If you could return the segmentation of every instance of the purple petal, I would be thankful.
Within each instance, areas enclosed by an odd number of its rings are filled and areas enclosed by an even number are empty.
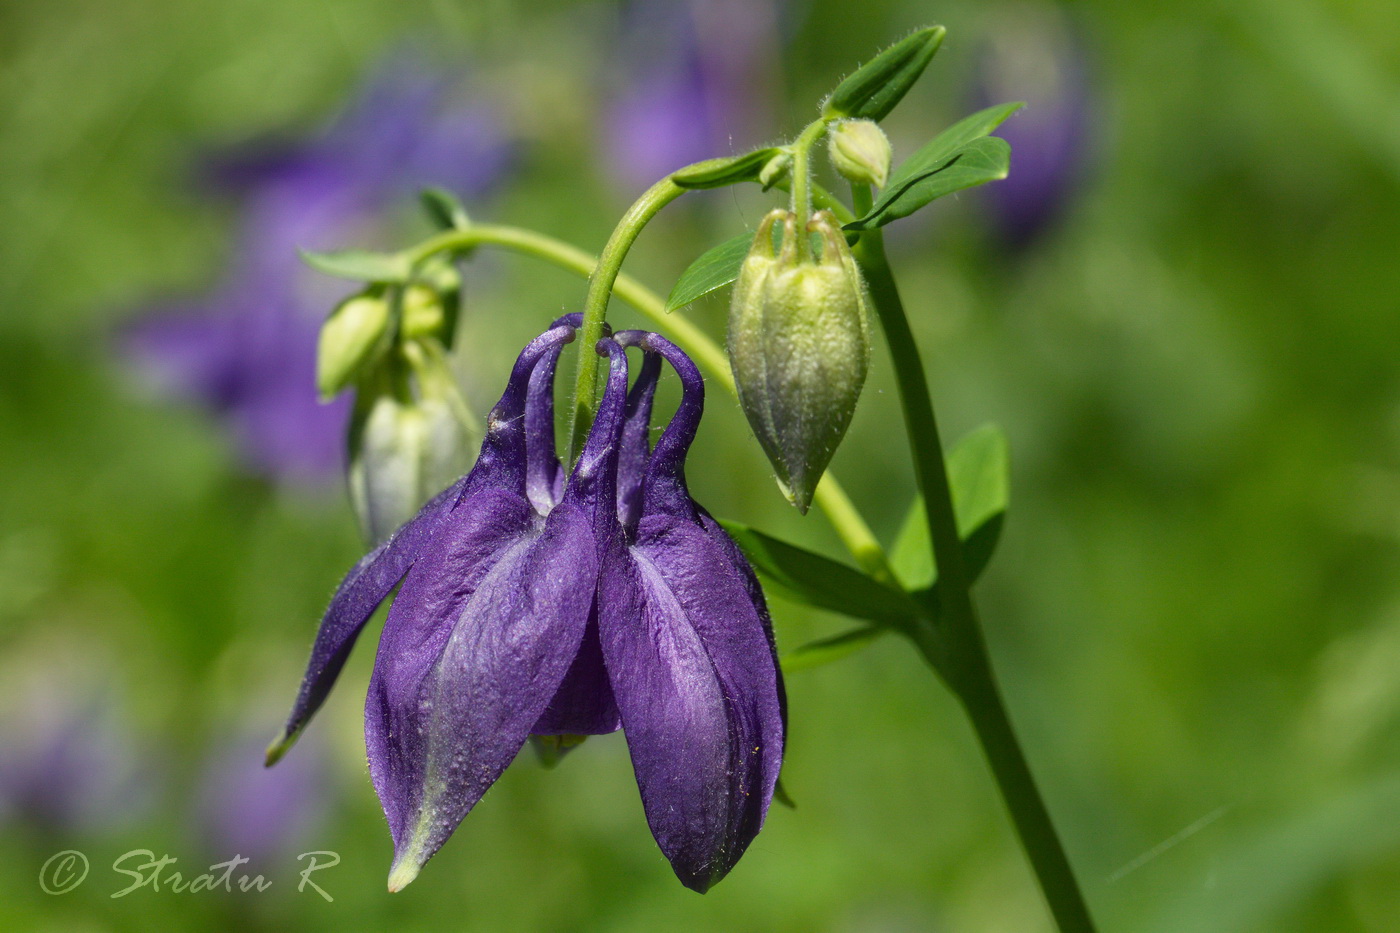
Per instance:
[[[355,565],[337,589],[318,629],[307,670],[283,733],[267,749],[267,765],[274,764],[290,747],[311,717],[321,706],[338,676],[358,636],[371,615],[410,569],[423,547],[437,532],[442,520],[457,502],[466,481],[465,477],[432,500],[411,520]]]
[[[761,616],[728,555],[700,525],[668,515],[643,516],[636,544],[605,556],[599,596],[601,640],[648,821],[657,842],[683,884],[702,893],[732,868],[762,826],[780,769],[784,734],[776,667]]]
[[[647,463],[640,520],[631,543],[607,537],[599,595],[600,638],[652,833],[683,883],[701,893],[728,873],[762,826],[781,766],[785,727],[785,704],[765,605],[752,573],[727,537],[695,505],[686,488],[683,464],[703,410],[703,382],[692,361],[670,342],[652,333],[618,333],[617,343],[666,357],[682,380],[682,401]]]
[[[531,376],[525,410],[526,456],[526,491],[532,505],[539,514],[548,514],[562,495],[564,474],[556,454],[554,412],[554,393],[555,375],[561,347],[541,359]]]
[[[549,704],[578,654],[593,601],[597,564],[590,518],[566,501],[553,511],[537,532],[535,517],[524,500],[491,489],[463,502],[430,556],[414,566],[391,610],[381,643],[366,707],[366,735],[371,773],[393,835],[396,853],[390,888],[401,888],[436,851],[515,756]]]
[[[517,456],[518,487],[469,490],[423,558],[413,566],[390,612],[381,641],[366,707],[366,734],[371,774],[393,834],[396,853],[389,884],[394,891],[409,883],[512,760],[554,700],[554,719],[571,725],[608,716],[607,702],[598,696],[582,707],[561,685],[571,670],[578,670],[583,683],[596,678],[596,666],[584,644],[595,599],[598,564],[595,527],[600,514],[615,519],[616,448],[626,394],[626,353],[607,339],[611,359],[608,388],[562,501],[542,520],[525,497],[523,450]],[[512,376],[512,384],[523,383],[521,366],[530,354],[538,361],[573,331],[567,324],[548,332],[528,346]],[[492,416],[492,430],[498,430],[506,399]],[[511,422],[524,435],[523,413]]]
[[[500,491],[513,502],[524,504],[525,456],[524,409],[532,373],[541,359],[557,353],[559,347],[573,338],[571,327],[554,327],[527,345],[518,358],[502,397],[488,417],[488,428],[479,457],[470,473],[424,506],[418,515],[357,563],[338,588],[318,630],[307,672],[283,733],[267,750],[268,764],[275,763],[325,699],[365,623],[420,556],[437,535],[460,502],[488,490]]]
[[[773,65],[780,59],[780,5],[766,0],[666,0],[658,2],[628,4],[623,12],[624,27],[618,41],[625,51],[617,59],[629,62],[604,112],[608,165],[622,183],[638,189],[690,162],[741,151],[759,143],[772,124],[773,94],[781,79]]]
[[[334,794],[325,742],[313,741],[283,767],[269,771],[259,766],[257,737],[237,728],[232,737],[223,737],[212,750],[199,776],[190,822],[202,845],[202,852],[216,861],[238,854],[253,859],[252,870],[267,870],[276,859],[287,859],[307,849],[327,817]]]
[[[1011,249],[1022,249],[1035,242],[1062,219],[1084,187],[1094,142],[1094,89],[1090,80],[1093,60],[1074,19],[1050,6],[1024,9],[992,33],[995,37],[981,56],[973,100],[979,107],[1010,100],[1026,100],[1026,107],[996,131],[1011,145],[1012,162],[1010,176],[984,190],[995,234]]]
[[[640,514],[642,481],[650,453],[650,421],[661,365],[661,357],[649,353],[644,356],[642,368],[628,395],[622,437],[620,442],[618,472],[618,517],[624,529],[634,530]]]
[[[541,717],[530,730],[533,735],[599,735],[618,731],[621,723],[599,641],[596,610],[590,615],[584,636],[570,669]]]

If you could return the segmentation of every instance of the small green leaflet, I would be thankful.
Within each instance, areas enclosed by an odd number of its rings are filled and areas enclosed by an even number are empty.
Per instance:
[[[708,250],[695,260],[682,274],[671,291],[666,303],[666,309],[668,313],[686,306],[707,294],[732,283],[737,277],[754,239],[753,233],[745,233],[726,240]]]
[[[965,146],[940,165],[898,187],[892,181],[868,214],[842,227],[849,232],[858,233],[877,228],[909,215],[936,199],[955,192],[1005,178],[1009,171],[1010,147],[1005,141],[995,137],[982,137]]]
[[[1009,501],[1009,461],[1007,440],[998,426],[990,424],[978,428],[961,439],[945,456],[969,576],[974,582],[985,569],[995,548]],[[890,555],[892,567],[903,585],[911,590],[922,590],[934,585],[936,575],[922,498],[916,496]]]
[[[835,636],[810,642],[782,655],[779,660],[784,673],[789,674],[834,662],[859,652],[891,630],[887,627],[872,625],[850,630]]]
[[[782,150],[770,147],[753,151],[740,156],[707,160],[688,167],[671,175],[671,181],[682,188],[699,189],[720,187],[744,182],[757,181],[761,172],[771,159],[781,154]]]
[[[920,610],[907,593],[877,582],[850,566],[777,539],[735,522],[721,521],[722,526],[772,588],[808,605],[883,624],[903,624]]]
[[[406,259],[399,255],[356,250],[333,252],[317,252],[299,250],[302,260],[314,269],[328,275],[371,283],[400,284],[408,280],[411,270]]]
[[[932,26],[917,31],[881,52],[842,81],[827,99],[822,115],[829,118],[853,118],[880,121],[893,109],[917,80],[941,45],[946,32],[943,26]]]
[[[988,135],[1025,105],[1020,102],[1012,102],[986,108],[960,120],[920,148],[893,171],[886,186],[887,191],[902,187],[917,177],[937,168],[975,140]]]
[[[430,187],[422,190],[419,195],[421,203],[434,225],[443,230],[465,229],[471,224],[464,207],[456,196],[445,189],[437,187]]]

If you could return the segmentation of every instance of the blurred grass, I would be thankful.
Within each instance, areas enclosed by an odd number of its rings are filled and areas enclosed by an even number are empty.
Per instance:
[[[1400,174],[1400,15],[1392,3],[1250,4],[1235,10],[1185,0],[1155,7],[1079,2],[1101,102],[1096,172],[1065,224],[1024,256],[1001,255],[985,234],[975,192],[891,231],[891,247],[950,435],[996,419],[1011,436],[1014,504],[979,598],[1014,716],[1104,929],[1386,931],[1400,914],[1395,665],[1400,579]],[[0,648],[18,660],[55,630],[114,654],[134,730],[155,742],[175,802],[227,701],[229,656],[281,659],[256,689],[274,709],[289,696],[321,603],[359,548],[338,490],[302,498],[238,474],[220,431],[192,412],[139,399],[110,355],[110,329],[150,296],[201,287],[227,256],[229,213],[194,196],[188,169],[198,152],[275,129],[317,127],[371,62],[406,38],[433,36],[436,54],[514,91],[514,121],[532,144],[490,219],[538,227],[596,250],[628,197],[603,183],[589,124],[610,3],[318,3],[52,2],[0,7],[0,531]],[[648,836],[620,736],[592,740],[552,773],[522,759],[405,894],[382,895],[390,845],[366,776],[357,730],[373,644],[362,644],[317,726],[335,737],[337,819],[313,844],[344,859],[322,876],[335,903],[295,892],[295,866],[279,866],[266,896],[110,895],[123,881],[107,869],[122,851],[147,847],[197,866],[177,801],[121,832],[69,838],[9,823],[0,842],[0,926],[10,929],[237,929],[916,930],[1045,930],[1039,901],[959,711],[898,641],[884,640],[863,655],[791,678],[792,740],[785,780],[799,808],[778,809],[736,872],[705,899],[680,889]],[[891,1],[811,4],[785,57],[788,130],[853,62],[930,15],[950,26],[949,44],[890,126],[899,155],[954,118],[991,11],[963,1],[937,7]],[[484,258],[464,326],[464,380],[478,409],[489,405],[516,347],[582,294],[579,282],[514,258]],[[690,465],[697,497],[714,511],[836,554],[833,535],[783,507],[736,407],[716,397]],[[878,353],[866,399],[835,466],[887,541],[912,496],[886,359]],[[705,246],[757,219],[767,200],[750,191],[705,195],[664,215],[638,246],[634,272],[661,290]],[[63,847],[88,851],[94,877],[69,896],[43,896],[34,880],[45,857]],[[778,638],[790,646],[839,622],[777,604]],[[1113,881],[1140,856],[1221,807],[1220,818]],[[719,335],[722,299],[694,310]]]

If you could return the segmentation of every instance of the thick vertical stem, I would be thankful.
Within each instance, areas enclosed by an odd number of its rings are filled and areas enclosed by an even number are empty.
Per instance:
[[[969,715],[1049,907],[1062,933],[1094,933],[1088,909],[1010,722],[995,679],[972,598],[940,438],[923,365],[877,230],[863,234],[856,250],[893,359],[917,483],[923,497],[938,576],[937,629],[919,631],[916,636],[926,658],[955,691]],[[870,208],[869,188],[855,187],[855,210],[860,215]]]

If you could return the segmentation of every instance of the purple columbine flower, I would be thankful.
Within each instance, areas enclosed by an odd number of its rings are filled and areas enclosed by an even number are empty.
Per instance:
[[[216,190],[236,195],[244,210],[232,261],[225,276],[208,297],[157,309],[132,324],[124,335],[125,348],[160,391],[193,399],[229,422],[244,458],[259,472],[290,479],[335,476],[343,467],[349,399],[322,405],[317,398],[315,378],[316,343],[321,320],[341,296],[338,285],[303,267],[297,249],[336,249],[375,226],[377,215],[426,185],[448,187],[471,199],[496,185],[510,163],[513,150],[493,109],[478,103],[452,103],[445,78],[401,58],[390,63],[369,82],[357,102],[321,136],[301,143],[254,147],[209,161],[206,178]]]
[[[979,107],[1010,100],[1026,100],[1026,106],[996,131],[1012,148],[1012,169],[1008,177],[984,189],[992,223],[999,240],[1014,249],[1025,248],[1061,219],[1082,183],[1091,146],[1093,110],[1088,59],[1070,20],[1052,6],[1026,4],[1018,7],[995,32],[980,61],[974,99]]]
[[[763,824],[779,772],[785,732],[785,706],[766,607],[752,570],[719,525],[689,497],[683,465],[703,409],[703,382],[690,359],[659,335],[630,331],[599,342],[610,361],[607,386],[586,444],[568,480],[554,450],[552,393],[557,358],[579,322],[572,314],[530,343],[520,355],[500,403],[492,410],[478,465],[353,569],[333,598],[319,631],[306,677],[282,737],[269,749],[269,761],[279,757],[321,703],[365,621],[401,579],[381,640],[366,706],[366,736],[371,773],[395,841],[390,890],[409,884],[531,736],[625,732],[651,830],[683,884],[702,892],[728,873]],[[682,380],[683,401],[653,451],[647,442],[660,360],[669,361]],[[645,355],[639,377],[629,392],[626,347],[640,347]]]

